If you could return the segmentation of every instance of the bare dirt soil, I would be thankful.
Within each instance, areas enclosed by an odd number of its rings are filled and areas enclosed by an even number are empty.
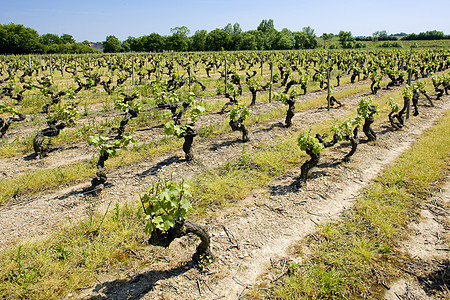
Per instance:
[[[411,237],[403,242],[401,249],[408,256],[414,259],[407,263],[408,269],[400,270],[406,275],[402,279],[392,283],[390,290],[386,292],[385,299],[449,299],[450,295],[449,289],[450,285],[450,222],[449,216],[450,202],[450,182],[448,179],[447,182],[439,192],[426,202],[421,213],[421,218],[410,226],[412,233]]]

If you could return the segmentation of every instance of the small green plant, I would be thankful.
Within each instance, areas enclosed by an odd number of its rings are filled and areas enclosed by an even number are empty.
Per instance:
[[[229,113],[230,120],[234,122],[241,118],[244,121],[248,119],[251,113],[251,110],[246,106],[242,106],[238,105],[234,107]]]
[[[49,118],[49,122],[53,123],[57,123],[59,121],[63,122],[68,126],[73,126],[75,125],[75,121],[79,114],[77,109],[76,108],[78,103],[76,103],[73,99],[69,99],[61,108],[60,104],[53,112],[50,116]]]
[[[351,135],[353,130],[355,126],[359,126],[362,124],[358,123],[357,123],[355,119],[346,119],[341,122],[340,123],[333,126],[330,131],[337,137],[338,141],[342,141],[347,139],[347,137]]]
[[[56,256],[59,260],[63,260],[67,259],[70,254],[70,251],[66,250],[63,245],[59,244],[56,246],[55,252],[56,250]]]
[[[114,99],[114,104],[116,108],[126,113],[130,111],[133,111],[137,113],[141,110],[141,106],[139,102],[133,100],[140,98],[140,94],[136,91],[135,91],[130,95],[125,95],[120,87],[117,92],[121,93]]]
[[[256,100],[257,92],[261,90],[267,88],[265,87],[261,87],[259,79],[258,79],[255,77],[251,77],[246,81],[248,88],[252,95],[252,98],[250,106],[252,106],[256,104]]]
[[[116,155],[117,149],[121,148],[125,148],[131,143],[135,142],[131,134],[126,133],[121,135],[120,134],[120,138],[111,138],[103,136],[96,134],[89,137],[89,143],[96,147],[100,148],[100,156],[97,163],[97,169],[96,176],[91,181],[91,190],[95,195],[99,194],[107,180],[106,172],[104,170],[104,166],[105,162],[108,158]]]
[[[26,116],[23,114],[13,106],[5,104],[6,103],[0,103],[0,113],[7,113],[11,115],[10,117],[6,118],[5,119],[0,117],[0,139],[4,137],[12,122],[19,122],[25,120]]]
[[[151,90],[151,94],[152,94],[154,99],[154,103],[157,105],[164,104],[168,104],[175,103],[179,102],[179,96],[173,91],[168,91],[167,83],[158,79],[153,83],[152,82]]]
[[[393,113],[395,113],[399,111],[399,104],[391,97],[389,97],[387,101],[387,104],[390,106],[392,114]]]
[[[188,190],[189,187],[183,182],[177,183],[172,180],[172,178],[160,177],[158,181],[150,186],[147,190],[145,194],[140,197],[143,208],[146,215],[145,219],[146,223],[145,232],[150,235],[156,228],[162,231],[167,231],[174,226],[176,221],[181,221],[185,220],[187,214],[192,207],[191,202],[186,198],[192,196]]]
[[[229,117],[230,119],[229,124],[233,131],[241,131],[243,136],[242,135],[242,139],[244,143],[248,141],[249,141],[248,132],[246,128],[245,127],[244,123],[249,117],[251,113],[251,111],[247,106],[243,106],[237,105],[229,112]]]
[[[412,89],[411,86],[407,85],[403,88],[402,93],[403,97],[409,100],[411,100],[411,99],[413,95]]]
[[[287,105],[289,105],[289,100],[297,98],[300,94],[298,88],[294,87],[288,92],[287,93],[283,92],[274,92],[273,95],[273,100],[279,101],[284,104]]]
[[[373,103],[372,99],[369,97],[363,97],[361,101],[358,104],[357,112],[357,116],[354,120],[358,123],[362,123],[364,119],[363,127],[363,131],[367,137],[369,141],[376,141],[376,134],[371,127],[371,125],[374,121],[373,115],[378,113],[376,107]]]
[[[371,85],[371,90],[372,94],[376,95],[379,89],[380,91],[380,83],[383,77],[381,74],[377,74],[379,73],[375,71],[370,74],[370,78],[372,82]]]
[[[193,259],[195,263],[204,265],[205,258],[214,259],[209,247],[210,243],[210,238],[206,230],[199,224],[186,220],[186,216],[193,206],[187,197],[191,197],[188,186],[183,181],[179,182],[175,182],[172,177],[159,176],[156,183],[153,184],[148,188],[146,193],[140,197],[146,221],[145,232],[150,234],[149,243],[153,245],[168,247],[174,239],[192,233],[198,236],[201,240],[194,255]]]
[[[17,255],[13,260],[17,267],[9,272],[6,279],[11,282],[20,285],[26,285],[32,283],[38,279],[39,275],[39,271],[34,267],[29,267],[25,266],[24,261],[26,257],[25,253],[23,253],[23,247],[19,244],[17,251]]]
[[[114,139],[104,136],[97,134],[90,136],[89,140],[89,144],[90,144],[100,149],[100,156],[107,156],[111,157],[116,155],[117,149],[121,148],[125,148],[131,143],[135,142],[131,134],[125,133],[121,139]]]
[[[332,132],[335,138],[336,142],[341,141],[350,141],[351,145],[351,149],[349,153],[344,156],[343,161],[348,162],[350,158],[356,151],[359,142],[358,135],[358,131],[359,127],[363,124],[361,122],[362,118],[353,118],[351,119],[346,119],[331,128],[331,132]]]
[[[322,150],[324,148],[323,144],[318,141],[317,138],[312,136],[310,131],[306,132],[307,131],[302,131],[299,135],[297,142],[298,145],[302,151],[308,152],[312,152],[314,154],[319,154]]]
[[[288,105],[288,109],[286,113],[285,126],[287,127],[291,127],[292,125],[292,119],[295,113],[295,104],[296,100],[295,100],[299,95],[299,90],[295,87],[288,91],[278,93],[274,93],[273,99],[282,103],[286,105]]]
[[[391,109],[391,111],[388,115],[389,120],[394,130],[398,130],[404,126],[404,120],[403,115],[406,109],[406,105],[402,110],[400,110],[399,105],[392,97],[389,97],[387,102]]]
[[[376,106],[374,105],[372,100],[371,97],[363,97],[361,101],[358,104],[357,112],[358,116],[359,117],[365,119],[369,117],[372,112],[373,107],[375,110],[376,108]]]
[[[309,171],[318,164],[320,158],[320,154],[324,146],[317,138],[312,136],[310,132],[302,131],[297,139],[297,143],[301,150],[306,152],[310,156],[310,160],[307,160],[301,167],[301,173],[299,179],[295,184],[296,186],[300,186],[304,183],[306,183]]]
[[[181,138],[185,139],[183,146],[183,150],[185,153],[185,159],[188,161],[194,160],[194,156],[192,152],[192,145],[194,137],[198,135],[198,133],[194,128],[195,124],[205,111],[204,103],[196,99],[194,94],[190,92],[188,95],[187,100],[183,102],[180,110],[176,111],[177,106],[176,105],[173,114],[174,115],[173,119],[165,123],[164,127],[164,131],[166,135],[170,136],[171,135]],[[188,116],[183,121],[182,118],[183,114]]]
[[[0,103],[0,113],[7,113],[12,115],[13,116],[19,116],[23,114],[13,106],[12,105],[8,105],[5,103]]]

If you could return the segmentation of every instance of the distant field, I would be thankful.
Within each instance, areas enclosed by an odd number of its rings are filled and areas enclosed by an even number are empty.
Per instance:
[[[423,40],[411,41],[407,41],[397,40],[402,44],[403,48],[409,48],[413,45],[417,45],[418,48],[428,48],[443,47],[447,48],[450,47],[450,40]],[[360,41],[368,48],[376,48],[381,47],[379,46],[385,42],[383,41],[373,42],[365,41]],[[340,48],[339,38],[336,37],[329,41],[326,42],[327,49],[331,44],[338,48]],[[324,43],[322,38],[318,38],[318,44],[323,48]],[[388,41],[391,43],[396,41]]]

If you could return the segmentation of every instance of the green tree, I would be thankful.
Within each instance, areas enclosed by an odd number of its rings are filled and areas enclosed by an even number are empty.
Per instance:
[[[350,31],[346,32],[344,31],[340,31],[339,34],[339,40],[342,47],[343,48],[352,48],[352,43],[354,39],[351,32]]]
[[[298,49],[312,49],[316,48],[318,43],[317,40],[316,36],[314,32],[314,31],[315,30],[308,26],[309,27],[304,27],[301,32],[294,32],[295,48]]]
[[[231,42],[231,36],[225,30],[221,29],[216,29],[212,31],[207,34],[206,39],[206,43],[208,50],[214,51],[218,51],[229,50],[229,49]]]
[[[323,41],[324,45],[323,43],[323,48],[326,49],[326,41],[331,40],[334,36],[334,34],[332,33],[326,34],[328,33],[323,33],[321,37]]]
[[[242,33],[242,37],[240,43],[239,50],[256,50],[261,49],[262,41],[262,33],[259,31],[253,30]]]
[[[106,53],[116,53],[121,51],[122,49],[120,40],[116,37],[112,35],[106,37],[106,41],[104,43],[103,41],[104,50],[102,50]]]
[[[278,37],[276,48],[277,49],[284,50],[288,50],[293,48],[294,46],[294,38],[292,33],[289,29],[285,28],[279,32]]]
[[[196,51],[203,51],[207,49],[206,43],[206,39],[207,35],[208,34],[206,30],[197,30],[191,38],[191,44],[190,42],[191,50]]]
[[[274,24],[272,19],[267,20],[263,19],[257,29],[258,31],[262,33],[262,37],[260,49],[263,50],[268,50],[277,48],[277,43],[279,38],[278,31],[274,28]]]
[[[231,23],[228,23],[223,29],[224,31],[231,35],[232,33],[233,35],[233,27]]]
[[[144,51],[144,49],[142,43],[142,39],[144,38],[137,38],[129,36],[127,39],[122,42],[122,51],[127,52],[132,51],[136,52],[140,52]]]
[[[227,50],[239,50],[242,38],[242,30],[238,22],[233,25],[230,23],[222,29],[229,34],[231,39],[230,44],[228,48],[230,48]]]
[[[167,50],[180,51],[187,51],[188,49],[188,42],[187,38],[183,38],[182,36],[177,33],[174,33],[173,35],[166,38],[166,46]]]
[[[183,26],[179,27],[175,27],[170,29],[170,31],[172,34],[176,34],[185,39],[187,39],[188,35],[190,34],[190,30],[186,26]]]
[[[40,52],[41,48],[39,44],[39,35],[37,31],[19,24],[10,23],[6,25],[0,25],[0,53],[7,54],[21,54],[35,52]]]
[[[65,33],[60,36],[60,38],[62,42],[62,43],[67,44],[74,44],[76,42],[72,35],[68,34]]]
[[[48,34],[41,35],[39,39],[40,43],[44,45],[61,44],[63,44],[63,42],[58,35],[47,33]]]
[[[150,35],[144,36],[142,38],[142,43],[143,51],[160,52],[164,50],[166,46],[166,38],[162,36],[157,33],[151,33]]]
[[[272,19],[266,20],[267,19],[263,19],[257,28],[257,30],[262,32],[265,33],[269,31],[270,30],[274,29],[274,24]]]
[[[172,35],[166,38],[166,47],[168,50],[179,51],[187,51],[189,46],[188,41],[188,36],[190,32],[190,31],[186,26],[182,26],[180,27],[175,27],[170,29]]]

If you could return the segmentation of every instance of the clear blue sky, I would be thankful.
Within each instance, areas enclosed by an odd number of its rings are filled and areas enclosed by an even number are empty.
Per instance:
[[[388,34],[401,32],[416,33],[432,30],[438,30],[450,35],[450,0],[375,0],[371,1],[329,0],[310,1],[300,0],[258,0],[217,0],[158,0],[89,0],[0,0],[0,24],[22,24],[37,30],[40,35],[50,33],[60,35],[64,33],[70,34],[78,41],[88,40],[95,42],[104,41],[108,35],[113,35],[123,41],[129,36],[140,37],[154,32],[164,35],[170,35],[170,29],[179,26],[187,26],[192,36],[196,30],[203,29],[209,31],[224,27],[229,23],[239,23],[243,31],[256,29],[263,19],[273,19],[275,28],[279,30],[286,28],[292,31],[299,31],[304,27],[309,26],[314,29],[317,36],[325,32],[338,34],[340,30],[351,31],[354,36],[364,35],[368,36],[377,31],[386,30]]]

